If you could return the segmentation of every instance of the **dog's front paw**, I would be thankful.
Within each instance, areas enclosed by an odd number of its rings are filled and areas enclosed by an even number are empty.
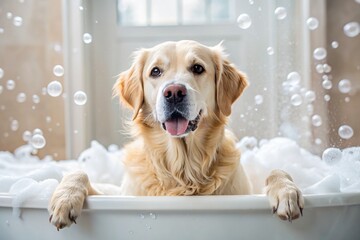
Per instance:
[[[291,178],[286,172],[279,170],[273,170],[266,181],[266,192],[269,198],[270,204],[274,213],[278,215],[280,219],[285,220],[291,221],[300,217],[303,213],[304,204],[304,200],[301,192],[298,188],[294,183]]]
[[[82,176],[73,174],[63,180],[53,193],[48,209],[50,216],[49,220],[58,230],[65,227],[69,227],[72,223],[76,223],[76,218],[80,215],[83,205],[85,199],[88,193],[86,186],[83,182],[78,180],[85,177],[87,180],[87,176]]]

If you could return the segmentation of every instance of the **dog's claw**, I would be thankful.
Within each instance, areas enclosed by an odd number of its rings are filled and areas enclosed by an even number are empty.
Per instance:
[[[53,216],[52,214],[49,218],[49,219],[50,224]]]
[[[302,217],[303,215],[303,208],[300,208],[300,213]]]
[[[277,212],[277,208],[275,207],[273,207],[272,210],[272,214],[275,214]]]

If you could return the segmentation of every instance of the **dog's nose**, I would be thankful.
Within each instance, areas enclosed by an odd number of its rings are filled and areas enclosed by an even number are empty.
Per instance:
[[[173,84],[169,85],[164,89],[163,94],[165,98],[168,102],[175,102],[173,103],[181,102],[186,95],[187,94],[187,90],[185,86],[181,84]]]

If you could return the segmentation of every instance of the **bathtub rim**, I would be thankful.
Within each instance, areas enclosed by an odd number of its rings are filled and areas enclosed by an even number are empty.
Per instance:
[[[101,195],[97,196],[89,196],[86,200],[84,206],[84,210],[171,210],[205,210],[209,211],[228,210],[269,210],[270,206],[267,197],[263,195],[224,196],[192,196],[170,197],[169,196],[155,197],[111,196],[109,195]],[[360,205],[360,191],[353,193],[332,193],[324,194],[304,195],[305,201],[305,209],[321,207],[332,207],[341,206]],[[27,201],[20,206],[23,209],[29,208],[34,209],[47,209],[49,198],[43,198],[41,199],[35,199]],[[0,208],[7,207],[13,208],[12,202],[15,196],[5,193],[0,193]]]

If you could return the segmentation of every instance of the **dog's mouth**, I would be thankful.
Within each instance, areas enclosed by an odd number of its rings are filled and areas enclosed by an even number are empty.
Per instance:
[[[201,109],[199,113],[197,116],[194,120],[189,120],[182,116],[180,112],[175,112],[171,114],[170,118],[163,123],[162,124],[163,129],[167,131],[170,135],[179,137],[191,131],[195,131],[197,129],[200,119],[202,111]]]

